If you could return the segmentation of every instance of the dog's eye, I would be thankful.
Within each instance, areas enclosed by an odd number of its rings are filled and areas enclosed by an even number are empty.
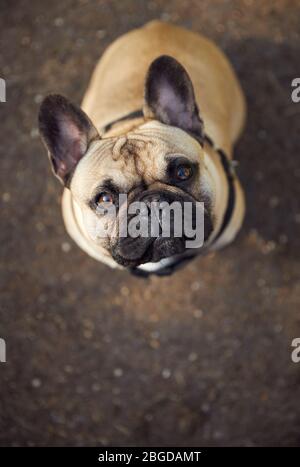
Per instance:
[[[108,192],[101,192],[96,198],[95,200],[97,205],[109,204],[113,204],[114,203],[114,199],[112,195]]]
[[[180,181],[184,181],[188,179],[192,176],[192,169],[190,166],[186,165],[179,165],[176,169],[176,176]]]

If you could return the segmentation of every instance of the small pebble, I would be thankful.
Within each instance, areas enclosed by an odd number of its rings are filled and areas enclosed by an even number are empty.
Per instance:
[[[195,362],[198,358],[198,357],[197,353],[193,352],[191,352],[188,357],[188,361],[193,362]]]
[[[34,101],[36,104],[40,104],[41,103],[43,99],[43,95],[39,94],[36,94],[34,97]]]
[[[71,248],[71,246],[69,242],[63,242],[61,246],[63,252],[67,253],[70,252]]]
[[[54,20],[54,24],[56,27],[60,27],[63,26],[64,22],[64,19],[60,17],[59,17]]]
[[[67,272],[63,274],[62,277],[63,281],[66,282],[70,282],[70,281],[72,277],[70,273]]]
[[[36,224],[36,228],[38,232],[42,232],[43,231],[45,227],[43,223],[41,222],[37,222]]]
[[[160,335],[159,331],[152,331],[154,332],[150,332],[152,333],[150,334],[153,339],[158,339]]]
[[[113,374],[114,372],[114,376],[118,378],[122,376],[123,374],[123,370],[120,368],[115,368]]]
[[[39,137],[39,132],[38,128],[35,127],[31,129],[30,136],[33,139],[37,139],[35,138]]]
[[[195,310],[194,310],[193,314],[194,318],[198,319],[202,317],[203,315],[203,311],[201,309],[197,309]]]
[[[7,203],[8,202],[10,201],[11,197],[10,193],[6,192],[4,194],[3,192],[2,198],[3,202]]]
[[[166,379],[170,378],[171,374],[171,373],[170,369],[166,368],[162,370],[162,376],[165,380]]]
[[[37,388],[39,388],[41,385],[41,380],[38,378],[33,378],[31,382],[32,387]]]
[[[267,255],[276,249],[276,243],[273,241],[268,241],[263,245],[262,250],[263,254]]]
[[[108,33],[104,30],[100,30],[96,31],[96,37],[100,39],[104,38],[107,34]]]
[[[73,367],[70,365],[65,365],[64,369],[66,373],[71,374],[73,373]]]
[[[201,411],[205,413],[208,413],[210,411],[210,407],[209,403],[203,403],[201,406]]]

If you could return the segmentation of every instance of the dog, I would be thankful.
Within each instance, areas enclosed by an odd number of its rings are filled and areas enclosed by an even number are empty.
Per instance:
[[[227,58],[215,44],[206,38],[180,27],[159,21],[152,21],[142,27],[131,31],[117,39],[108,47],[96,67],[80,108],[61,95],[49,95],[42,102],[39,114],[39,130],[49,156],[54,173],[64,186],[62,201],[63,218],[69,235],[90,256],[112,267],[125,268],[135,273],[145,275],[152,273],[160,275],[172,273],[180,266],[202,252],[219,249],[232,241],[241,227],[245,211],[244,192],[234,170],[233,146],[244,128],[246,112],[245,99],[238,80]],[[204,222],[203,245],[197,249],[185,247],[184,235],[180,238],[171,233],[168,239],[158,234],[150,238],[122,236],[116,224],[128,211],[128,206],[137,201],[147,203],[155,202],[204,203]],[[114,207],[116,214],[114,218],[103,215],[103,207]],[[105,224],[107,236],[97,235],[99,225]],[[120,194],[126,195],[126,206],[120,204]]]

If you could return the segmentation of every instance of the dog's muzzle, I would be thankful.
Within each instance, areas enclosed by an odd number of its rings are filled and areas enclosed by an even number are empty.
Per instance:
[[[186,249],[186,244],[187,238],[184,227],[185,219],[184,203],[191,203],[191,221],[195,226],[196,206],[195,200],[190,195],[174,193],[166,190],[167,191],[148,191],[141,194],[134,199],[131,204],[136,203],[140,203],[143,208],[139,215],[140,222],[136,222],[136,213],[132,214],[129,204],[127,207],[127,223],[126,236],[117,236],[116,240],[111,247],[111,254],[114,260],[119,264],[126,267],[134,267],[149,262],[157,262],[164,258],[166,258],[183,253]],[[210,213],[205,210],[204,221],[204,242],[208,237],[212,230],[212,225]],[[130,227],[133,220],[140,229],[142,224],[144,224],[140,234],[131,236],[132,232]],[[175,205],[180,207],[179,212],[173,209]]]

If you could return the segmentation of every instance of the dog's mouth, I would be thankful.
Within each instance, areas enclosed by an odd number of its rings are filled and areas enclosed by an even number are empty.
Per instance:
[[[157,236],[153,237],[149,236],[141,236],[133,237],[129,236],[119,238],[110,249],[112,257],[117,263],[124,267],[136,267],[149,262],[158,262],[163,259],[182,254],[187,250],[193,248],[201,248],[208,239],[213,230],[213,226],[210,214],[205,211],[204,219],[203,231],[199,245],[198,233],[188,236],[183,232],[181,236],[176,236],[171,228],[171,235],[167,236],[163,236],[162,232]]]
[[[143,205],[143,210],[139,212],[138,223],[136,214],[129,215],[130,205],[119,215],[120,221],[124,220],[123,227],[119,227],[118,234],[112,242],[109,249],[112,257],[117,263],[124,267],[136,267],[142,264],[159,261],[173,256],[183,254],[188,248],[200,248],[208,238],[213,230],[209,206],[205,201],[200,203],[186,193],[179,194],[168,191],[149,191],[140,194],[136,200]],[[129,228],[139,226],[138,233]],[[120,235],[125,225],[126,235]]]
[[[118,245],[111,252],[113,259],[119,264],[125,267],[135,267],[150,262],[158,262],[163,259],[176,255],[181,254],[186,250],[185,242],[185,238],[169,238],[157,237],[159,238],[142,239],[134,238],[129,240],[123,248]],[[131,248],[128,246],[132,243],[134,246]]]

